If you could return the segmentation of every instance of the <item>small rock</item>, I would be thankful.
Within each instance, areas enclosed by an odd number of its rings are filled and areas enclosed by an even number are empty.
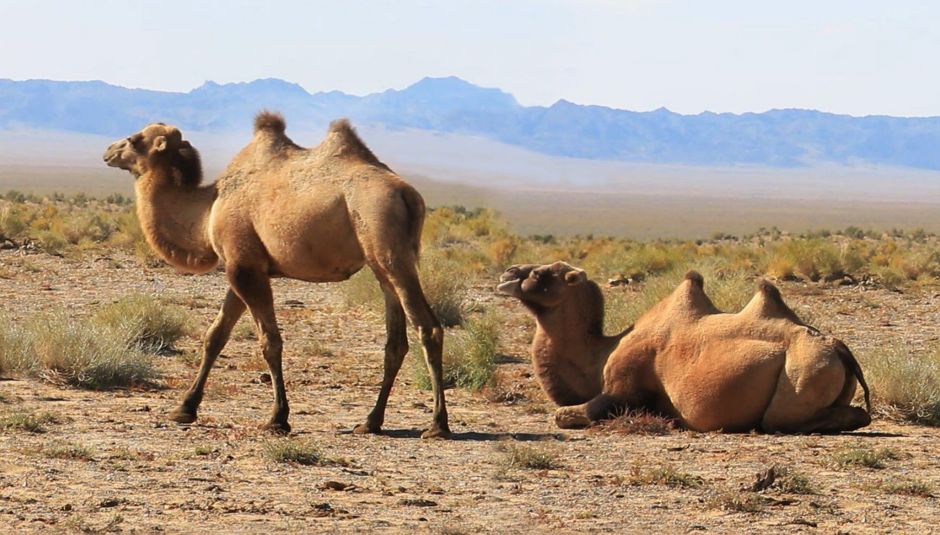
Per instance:
[[[418,498],[406,498],[399,501],[399,505],[422,507],[429,507],[438,506],[437,502],[432,501]]]
[[[99,503],[99,507],[103,508],[107,508],[114,507],[121,504],[121,500],[114,498],[108,498],[103,500]]]
[[[348,484],[336,481],[326,481],[319,484],[318,488],[322,490],[326,490],[343,491],[351,488],[353,485]]]
[[[749,490],[755,492],[759,492],[770,488],[774,483],[779,474],[781,475],[781,469],[775,465],[757,474],[755,482],[749,487]]]
[[[304,303],[302,301],[291,299],[289,299],[284,301],[284,305],[286,306],[295,307],[303,307]]]
[[[266,373],[261,373],[258,378],[258,382],[259,382],[263,384],[270,384],[272,381],[271,375],[269,373],[265,372]]]

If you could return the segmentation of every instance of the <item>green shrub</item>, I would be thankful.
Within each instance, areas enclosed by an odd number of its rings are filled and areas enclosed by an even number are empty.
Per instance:
[[[487,311],[482,315],[471,317],[461,329],[448,330],[445,337],[443,356],[444,385],[466,388],[472,390],[479,390],[491,382],[497,366],[497,349],[502,320],[495,312]],[[413,356],[412,365],[416,382],[419,387],[427,390],[431,389],[429,372],[424,361],[423,352],[419,341],[413,340],[409,343]]]

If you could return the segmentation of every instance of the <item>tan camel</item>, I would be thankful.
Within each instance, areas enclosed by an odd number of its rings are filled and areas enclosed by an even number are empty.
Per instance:
[[[764,280],[750,303],[737,314],[720,313],[705,294],[701,275],[691,271],[677,289],[643,315],[632,328],[614,337],[602,336],[603,302],[599,289],[582,271],[560,261],[550,265],[512,266],[501,278],[500,291],[517,298],[535,315],[538,326],[532,349],[536,370],[548,395],[563,407],[556,412],[556,423],[563,428],[579,428],[627,410],[644,409],[674,417],[681,425],[696,431],[742,431],[757,429],[767,432],[835,432],[855,430],[870,424],[870,398],[860,366],[848,348],[840,341],[805,325],[784,303],[778,290]],[[862,385],[868,410],[850,406],[858,382]],[[588,379],[603,360],[603,381]]]
[[[212,269],[221,259],[230,287],[218,316],[206,334],[203,360],[195,381],[171,417],[180,424],[194,422],[210,369],[247,306],[256,324],[264,358],[270,368],[275,397],[273,413],[265,428],[287,433],[289,412],[281,366],[282,341],[276,320],[270,278],[285,277],[311,282],[341,282],[368,264],[378,280],[385,296],[387,337],[384,376],[377,402],[365,422],[354,429],[358,433],[380,432],[389,394],[408,348],[405,315],[416,326],[430,373],[434,400],[433,421],[423,437],[447,436],[449,432],[442,377],[443,330],[423,294],[416,267],[426,206],[419,194],[372,154],[345,119],[331,123],[326,139],[314,149],[298,147],[285,134],[285,122],[280,115],[264,112],[256,116],[254,138],[235,157],[214,185],[201,185],[202,172],[198,153],[175,127],[157,123],[111,145],[103,156],[108,165],[130,171],[136,178],[137,211],[146,240],[163,259],[182,270],[199,273]]]

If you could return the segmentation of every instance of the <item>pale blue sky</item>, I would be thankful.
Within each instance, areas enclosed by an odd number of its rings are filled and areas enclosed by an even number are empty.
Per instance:
[[[558,99],[637,110],[665,107],[682,113],[763,111],[770,108],[799,107],[854,114],[940,115],[940,1],[801,0],[787,1],[524,0],[441,2],[412,0],[303,2],[147,0],[97,1],[0,0],[0,78],[100,79],[124,86],[187,91],[209,79],[224,83],[273,76],[299,83],[310,91],[337,89],[357,95],[405,86],[425,76],[455,75],[477,84],[505,89],[525,105],[548,105]]]

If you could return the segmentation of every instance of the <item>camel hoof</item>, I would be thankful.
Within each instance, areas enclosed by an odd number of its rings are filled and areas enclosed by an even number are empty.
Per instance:
[[[261,429],[274,434],[283,435],[289,434],[291,430],[291,426],[286,422],[276,422],[272,421],[265,424],[261,426]]]
[[[579,410],[572,407],[564,407],[557,410],[555,414],[555,422],[558,427],[564,429],[582,429],[590,426],[591,420],[584,414],[583,409]]]
[[[355,426],[353,430],[353,434],[377,434],[381,433],[381,426],[375,426],[368,423],[363,423]]]
[[[451,437],[451,433],[449,429],[445,427],[435,426],[423,432],[421,436],[422,439],[447,439]]]
[[[197,417],[196,412],[183,407],[178,407],[170,413],[169,417],[173,421],[180,424],[190,424],[196,421]]]

